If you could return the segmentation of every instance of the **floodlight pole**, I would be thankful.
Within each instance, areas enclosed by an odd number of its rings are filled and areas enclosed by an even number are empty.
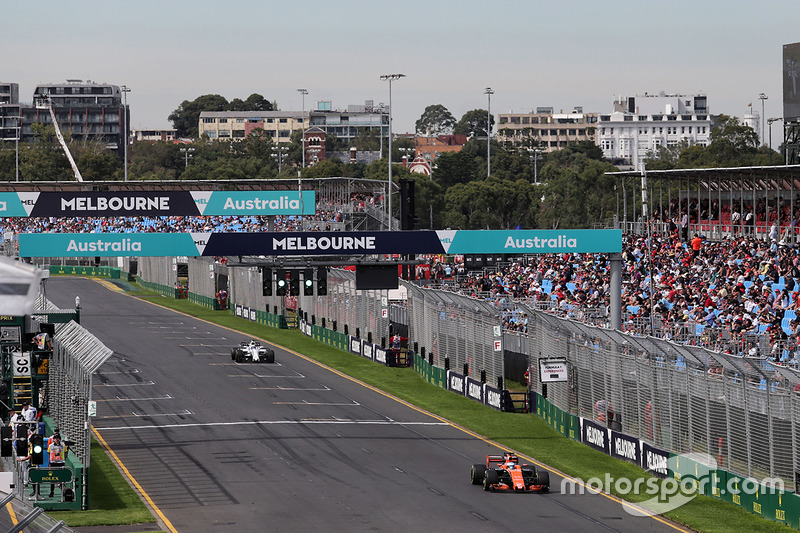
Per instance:
[[[772,152],[773,154],[772,145],[772,126],[773,122],[777,121],[781,121],[784,119],[781,117],[777,117],[775,118],[771,118],[767,120],[769,128],[769,148],[770,154],[769,163],[771,167],[773,160]]]
[[[119,88],[123,94],[123,119],[124,129],[123,133],[124,151],[124,181],[128,181],[128,136],[129,132],[128,117],[127,98],[127,93],[131,92],[131,89],[124,85]]]
[[[392,81],[405,77],[406,76],[403,74],[380,75],[380,80],[388,81],[389,85],[389,121],[388,144],[388,221],[387,223],[388,231],[392,231],[392,190],[393,186],[392,173],[392,90],[391,92]]]
[[[758,96],[761,101],[762,105],[761,124],[761,141],[762,145],[764,144],[765,124],[765,117],[764,112],[765,106],[765,102],[768,98],[766,94],[762,92]]]
[[[305,112],[304,101],[305,97],[308,93],[308,90],[304,88],[300,88],[296,90],[302,95],[302,109],[301,118],[302,140],[301,138],[302,146],[302,165],[301,169],[304,169],[306,164],[305,134]],[[298,173],[298,177],[301,175]]]
[[[484,94],[486,94],[488,99],[487,108],[487,178],[490,177],[491,171],[491,164],[490,160],[491,154],[490,144],[491,138],[491,95],[495,93],[489,86],[485,90]]]
[[[17,118],[17,130],[15,138],[15,181],[19,183],[19,141],[21,134],[21,123],[22,117],[20,108],[20,112],[19,116],[13,118]]]

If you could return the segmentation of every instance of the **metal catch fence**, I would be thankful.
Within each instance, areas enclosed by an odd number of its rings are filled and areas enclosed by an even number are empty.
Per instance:
[[[762,357],[747,357],[714,352],[703,347],[681,344],[651,337],[633,336],[621,332],[578,323],[531,310],[529,321],[528,344],[532,376],[536,376],[541,358],[566,357],[570,369],[568,382],[548,384],[548,399],[566,411],[604,423],[676,453],[698,452],[707,454],[718,461],[721,468],[756,478],[782,478],[789,487],[800,466],[794,446],[800,427],[800,374],[794,369]],[[541,394],[542,387],[538,379],[530,379],[534,389]]]
[[[42,405],[58,425],[62,434],[74,443],[70,446],[70,450],[88,469],[90,462],[90,421],[88,413],[88,405],[92,398],[92,375],[114,352],[76,322],[55,324],[55,333],[53,340],[52,360],[49,365],[49,373],[47,386]],[[59,311],[57,307],[40,295],[36,303],[36,313]]]
[[[323,325],[321,320],[325,321],[324,326],[342,332],[347,328],[347,334],[356,335],[375,343],[384,345],[388,342],[391,318],[389,311],[390,302],[388,290],[356,290],[355,272],[342,269],[330,269],[328,276],[328,294],[316,297],[301,297],[300,304],[302,311],[309,313],[309,321],[312,315],[318,324]]]
[[[534,390],[542,391],[536,375],[540,358],[566,357],[570,369],[568,382],[549,385],[547,398],[564,411],[611,424],[629,434],[676,453],[703,452],[717,459],[721,468],[756,478],[782,478],[788,486],[800,470],[800,459],[793,445],[800,437],[800,373],[790,364],[780,364],[743,348],[752,340],[764,345],[763,337],[732,339],[691,328],[676,328],[670,340],[646,336],[651,324],[644,322],[624,333],[578,321],[606,323],[606,309],[582,310],[580,315],[574,309],[539,300],[483,299],[401,282],[407,294],[406,305],[389,300],[389,291],[356,291],[354,272],[332,269],[328,277],[328,295],[301,297],[287,304],[289,298],[262,296],[258,269],[230,268],[232,302],[259,308],[277,306],[282,310],[293,305],[319,325],[360,336],[379,344],[389,333],[389,322],[408,324],[409,345],[417,345],[438,368],[449,368],[493,384],[506,377],[503,348],[528,356]],[[195,273],[190,265],[190,279],[204,276],[210,280],[208,262]],[[723,353],[722,349],[732,343],[744,349]]]

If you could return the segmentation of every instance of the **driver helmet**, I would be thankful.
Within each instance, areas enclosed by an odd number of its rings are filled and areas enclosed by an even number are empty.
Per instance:
[[[251,340],[250,342],[250,346],[254,346],[256,345],[256,341],[255,340]]]
[[[509,461],[507,464],[508,467],[514,467],[516,463],[513,461]]]

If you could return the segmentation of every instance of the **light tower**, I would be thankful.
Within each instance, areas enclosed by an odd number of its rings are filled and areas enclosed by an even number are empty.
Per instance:
[[[388,154],[389,165],[388,172],[388,223],[387,221],[388,230],[391,231],[392,227],[392,190],[393,186],[392,175],[392,92],[391,90],[392,82],[406,76],[403,74],[389,74],[380,76],[380,80],[388,81],[389,85],[389,111]]]

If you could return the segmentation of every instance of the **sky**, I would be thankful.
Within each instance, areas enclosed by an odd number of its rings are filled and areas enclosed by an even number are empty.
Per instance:
[[[575,0],[562,2],[534,0],[410,0],[387,2],[381,0],[295,1],[253,0],[137,0],[132,2],[83,0],[3,0],[0,10],[4,50],[0,57],[0,82],[19,83],[21,101],[30,102],[36,85],[77,79],[128,86],[132,129],[171,128],[167,116],[183,102],[205,94],[219,94],[230,100],[259,93],[285,111],[316,108],[316,101],[330,101],[333,109],[346,109],[350,105],[389,103],[389,85],[380,75],[406,74],[391,85],[394,133],[410,132],[428,105],[442,104],[459,120],[466,111],[490,108],[492,114],[530,112],[543,105],[565,113],[580,105],[585,112],[611,113],[615,97],[658,92],[707,95],[711,114],[742,116],[750,111],[761,113],[760,93],[766,94],[765,117],[782,116],[781,46],[800,41],[795,1],[727,1]],[[298,87],[309,90],[304,103]],[[485,88],[494,90],[489,103]]]

